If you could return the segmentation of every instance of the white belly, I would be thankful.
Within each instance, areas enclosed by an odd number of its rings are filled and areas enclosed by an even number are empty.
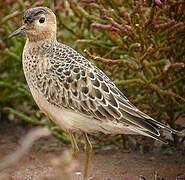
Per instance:
[[[26,79],[29,86],[34,99],[41,110],[42,111],[53,121],[66,131],[83,131],[88,133],[92,133],[101,132],[108,134],[133,134],[136,132],[133,132],[131,127],[124,126],[124,124],[120,122],[120,123],[117,122],[113,120],[109,120],[105,119],[99,120],[96,119],[81,113],[76,112],[70,109],[62,108],[60,108],[48,102],[46,98],[44,97],[42,93],[38,92],[34,87],[38,86],[35,82],[36,77],[35,74],[36,73],[35,68],[30,63],[33,59],[33,58],[30,53],[30,49],[31,50],[33,55],[34,51],[36,45],[31,43],[27,41],[23,52],[23,68]],[[38,71],[40,71],[40,73],[47,68],[48,68],[48,60],[42,57],[37,57],[37,61],[39,58],[38,67]]]
[[[80,114],[72,111],[70,109],[68,110],[65,108],[60,108],[56,106],[49,103],[42,94],[32,89],[31,91],[34,98],[34,99],[41,110],[44,113],[52,120],[57,124],[63,129],[67,131],[71,131],[82,130],[88,129],[86,130],[92,129],[92,123],[89,124],[89,122],[93,122],[93,120],[92,120],[86,116]],[[84,126],[85,124],[85,128]]]
[[[56,106],[51,104],[46,100],[42,94],[37,91],[31,88],[31,92],[37,104],[43,113],[44,113],[53,121],[60,126],[63,130],[68,131],[81,131],[85,132],[90,133],[102,132],[106,134],[136,134],[128,128],[124,126],[120,123],[104,120],[100,121],[83,114],[70,110],[71,109],[67,110],[66,108],[62,109]]]

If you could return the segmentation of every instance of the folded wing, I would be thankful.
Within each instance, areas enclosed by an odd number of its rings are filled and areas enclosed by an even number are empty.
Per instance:
[[[74,50],[65,45],[61,45],[60,53],[57,53],[57,56],[52,58],[53,59],[52,66],[44,74],[41,81],[39,83],[42,92],[47,98],[49,102],[56,105],[60,107],[69,108],[73,110],[78,112],[83,113],[96,119],[100,121],[114,121],[114,123],[121,123],[124,127],[128,127],[131,131],[135,131],[136,133],[145,135],[165,142],[160,136],[160,129],[169,131],[173,133],[177,133],[178,132],[153,119],[147,115],[143,113],[135,107],[105,74],[82,56]],[[68,53],[67,49],[70,49],[70,53]]]

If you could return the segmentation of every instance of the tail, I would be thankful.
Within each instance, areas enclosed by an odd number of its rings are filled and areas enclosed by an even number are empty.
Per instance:
[[[110,101],[116,101],[118,105],[119,103],[119,108],[117,109],[121,115],[120,119],[118,121],[128,128],[133,134],[135,133],[151,137],[152,138],[160,141],[164,143],[168,143],[167,142],[162,136],[161,131],[167,131],[173,134],[183,135],[182,132],[180,132],[174,129],[169,127],[162,123],[154,119],[142,112],[138,109],[132,104],[129,101],[124,95],[122,92],[117,89],[115,90],[119,92],[119,96],[115,96],[110,98]]]
[[[145,135],[157,140],[166,144],[168,144],[168,143],[164,138],[163,136],[162,138],[161,132],[167,131],[168,132],[172,134],[183,135],[183,133],[172,128],[167,126],[164,124],[151,118],[149,119],[139,119],[137,120],[143,122],[141,123],[142,125],[142,129],[141,134]]]
[[[184,135],[183,133],[172,128],[167,126],[164,124],[152,118],[145,114],[140,111],[137,111],[138,116],[132,115],[134,114],[127,113],[126,114],[124,110],[124,115],[122,121],[123,122],[127,124],[129,129],[142,135],[147,136],[162,142],[166,144],[168,143],[162,136],[161,131],[166,131],[172,134],[183,135]]]

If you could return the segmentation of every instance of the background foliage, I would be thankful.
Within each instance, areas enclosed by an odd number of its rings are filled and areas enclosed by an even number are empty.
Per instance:
[[[27,8],[41,5],[51,7],[57,15],[58,27],[58,40],[71,46],[96,63],[99,68],[104,70],[134,104],[143,111],[160,121],[167,123],[173,128],[181,129],[183,126],[177,126],[177,121],[182,123],[185,116],[185,44],[185,5],[184,1],[178,0],[140,0],[134,1],[114,0],[110,1],[102,0],[83,0],[43,1],[4,0],[0,2],[0,85],[0,109],[1,119],[6,119],[22,121],[34,125],[46,125],[51,128],[56,136],[68,143],[68,140],[63,132],[57,127],[48,121],[39,111],[31,96],[26,84],[22,70],[21,59],[22,50],[25,42],[25,37],[14,38],[7,40],[6,37],[20,25],[23,12]],[[119,146],[121,141],[126,145],[131,141],[137,145],[141,143],[140,139],[136,141],[137,137],[126,139],[121,136],[117,136],[113,138],[101,135],[93,138],[97,141],[104,139],[106,144],[116,144]],[[148,142],[148,139],[142,137],[142,143]],[[181,140],[174,137],[176,143]]]

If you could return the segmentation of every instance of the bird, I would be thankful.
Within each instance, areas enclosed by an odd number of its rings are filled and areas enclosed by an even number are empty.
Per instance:
[[[91,159],[92,149],[92,145],[89,139],[89,134],[101,132],[105,134],[136,134],[147,136],[165,143],[167,142],[162,136],[161,131],[168,131],[169,133],[176,134],[180,133],[180,132],[154,119],[141,111],[129,101],[127,97],[122,93],[109,77],[92,62],[87,59],[81,54],[72,48],[64,44],[57,41],[57,23],[56,16],[52,10],[47,7],[35,7],[26,10],[24,13],[22,26],[8,36],[11,38],[22,34],[26,34],[26,42],[23,50],[22,59],[23,69],[26,80],[32,95],[36,103],[42,112],[69,134],[74,155],[78,155],[79,149],[74,133],[82,133],[85,140],[85,153],[84,180],[88,180],[89,166]]]

